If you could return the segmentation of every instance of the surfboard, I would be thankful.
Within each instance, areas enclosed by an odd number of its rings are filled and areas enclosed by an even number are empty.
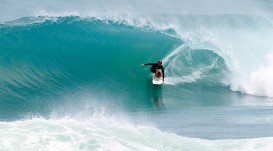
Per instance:
[[[152,83],[155,84],[159,85],[163,83],[163,76],[157,77],[156,77],[154,73]],[[161,72],[161,76],[162,74],[162,72],[160,71],[158,72]]]

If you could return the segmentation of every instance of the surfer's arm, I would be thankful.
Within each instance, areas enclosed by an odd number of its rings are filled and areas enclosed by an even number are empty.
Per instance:
[[[163,66],[161,70],[162,70],[163,78],[163,82],[164,80],[164,75],[165,77],[164,72],[164,68]]]
[[[152,65],[154,65],[154,63],[148,63],[144,64],[141,64],[141,66]]]

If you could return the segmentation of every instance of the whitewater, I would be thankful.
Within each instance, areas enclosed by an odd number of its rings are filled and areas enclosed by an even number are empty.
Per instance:
[[[0,0],[0,150],[108,150],[115,151],[128,150],[167,151],[202,150],[232,151],[236,150],[251,151],[272,151],[273,129],[273,44],[273,2],[252,0],[229,0],[196,0],[192,1],[176,0],[170,2],[166,0],[156,1],[135,0],[131,1],[92,1],[50,0],[46,2],[38,0],[34,1]],[[143,63],[155,62],[162,59],[166,75],[165,84],[155,87],[151,82],[152,76],[148,67],[139,67]]]

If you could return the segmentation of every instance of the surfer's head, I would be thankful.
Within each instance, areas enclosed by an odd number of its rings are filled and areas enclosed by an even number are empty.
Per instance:
[[[162,65],[162,61],[158,61],[157,64],[159,66],[161,66]]]

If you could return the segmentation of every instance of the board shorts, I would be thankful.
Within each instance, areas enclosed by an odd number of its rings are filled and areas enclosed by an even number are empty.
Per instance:
[[[150,70],[153,74],[154,73],[157,71],[153,68],[150,68]]]

